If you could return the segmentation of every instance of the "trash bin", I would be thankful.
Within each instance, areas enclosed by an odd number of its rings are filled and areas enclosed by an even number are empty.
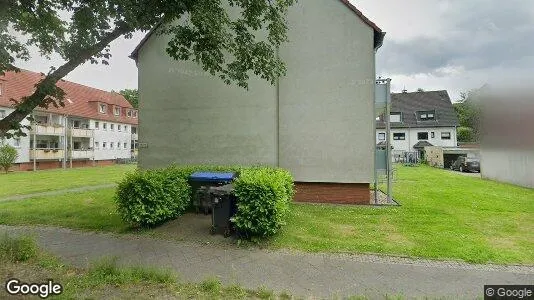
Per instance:
[[[233,184],[228,184],[223,186],[217,187],[212,187],[208,190],[211,198],[212,212],[212,226],[210,232],[211,234],[220,233],[227,237],[231,235],[233,231],[233,227],[230,220],[233,216],[237,210],[236,205],[236,198],[233,192]]]
[[[233,179],[238,175],[233,172],[194,172],[189,178],[189,183],[192,188],[193,204],[198,214],[202,210],[206,215],[211,209],[211,201],[209,193],[209,188],[212,187],[222,186],[231,183]]]

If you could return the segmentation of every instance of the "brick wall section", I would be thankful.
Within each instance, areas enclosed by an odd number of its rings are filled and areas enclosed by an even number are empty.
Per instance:
[[[344,204],[359,204],[370,205],[370,191],[368,183],[317,183],[295,182],[296,193],[293,201],[300,202],[323,203]]]

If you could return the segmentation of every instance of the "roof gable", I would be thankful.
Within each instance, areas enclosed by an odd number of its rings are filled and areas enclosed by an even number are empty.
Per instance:
[[[391,123],[392,128],[427,127],[453,127],[459,125],[457,116],[447,91],[444,90],[432,91],[405,93],[391,93],[391,113],[401,113],[401,123]],[[417,113],[421,111],[435,111],[435,120],[424,121],[418,120]],[[378,128],[385,128],[385,122],[382,120],[376,122]]]
[[[366,24],[373,29],[374,33],[374,48],[377,49],[381,47],[385,36],[385,32],[384,32],[373,22],[363,15],[363,13],[347,0],[338,0],[343,4],[352,11]],[[150,30],[143,38],[140,42],[135,48],[132,52],[129,57],[137,61],[139,52],[144,45],[147,41],[154,33],[157,28],[162,24],[160,23]]]

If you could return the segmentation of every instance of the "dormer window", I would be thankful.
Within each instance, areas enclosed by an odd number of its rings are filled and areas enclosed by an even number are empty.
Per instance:
[[[3,92],[3,86],[1,82],[0,84],[0,96],[2,96]]]
[[[130,109],[128,109],[126,114],[128,118],[129,117],[132,117],[132,110]]]
[[[398,123],[402,122],[401,113],[399,112],[392,112],[390,115],[390,122],[393,123]]]
[[[116,116],[120,116],[121,110],[121,108],[119,107],[114,107],[114,115]]]
[[[132,113],[133,118],[137,118],[138,114],[139,113],[135,110],[133,110]]]
[[[416,113],[418,113],[418,117],[420,119],[418,120],[425,121],[435,120],[435,111],[420,111]]]
[[[99,104],[99,112],[105,114],[107,113],[107,105],[105,104]]]

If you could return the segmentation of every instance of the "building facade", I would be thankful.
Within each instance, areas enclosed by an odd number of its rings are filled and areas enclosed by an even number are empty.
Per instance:
[[[206,73],[194,62],[173,60],[164,52],[170,37],[150,33],[132,54],[138,65],[141,118],[139,165],[143,168],[161,167],[174,163],[180,164],[255,165],[262,164],[282,167],[290,170],[296,180],[297,190],[296,200],[353,203],[369,203],[369,184],[373,181],[375,53],[382,43],[384,33],[347,1],[300,1],[290,8],[288,15],[289,41],[278,52],[287,65],[287,74],[273,85],[258,77],[251,76],[248,90],[235,86],[229,86],[219,79]],[[166,124],[168,130],[161,130],[161,124]]]
[[[448,150],[453,152],[457,147],[457,136],[456,129],[459,125],[458,120],[448,93],[445,91],[427,91],[429,92],[397,93],[391,93],[391,113],[390,117],[391,133],[390,140],[392,148],[392,156],[395,161],[403,161],[413,159],[417,161],[424,159],[425,153],[425,147],[439,147],[444,149],[443,153],[446,155]],[[386,141],[386,134],[384,116],[377,117],[376,124],[376,142],[378,147],[384,146]]]
[[[128,160],[136,156],[138,113],[122,95],[112,92],[108,92],[66,81],[61,81],[57,85],[65,91],[64,107],[34,110],[32,114],[34,121],[30,123],[26,118],[21,124],[30,126],[30,130],[25,131],[26,136],[10,139],[3,141],[17,148],[19,154],[14,169],[25,170],[102,165],[111,164],[119,160]],[[20,72],[7,72],[0,80],[0,119],[6,116],[13,110],[11,98],[17,100],[34,92],[34,86],[41,78],[41,74],[24,70]]]

